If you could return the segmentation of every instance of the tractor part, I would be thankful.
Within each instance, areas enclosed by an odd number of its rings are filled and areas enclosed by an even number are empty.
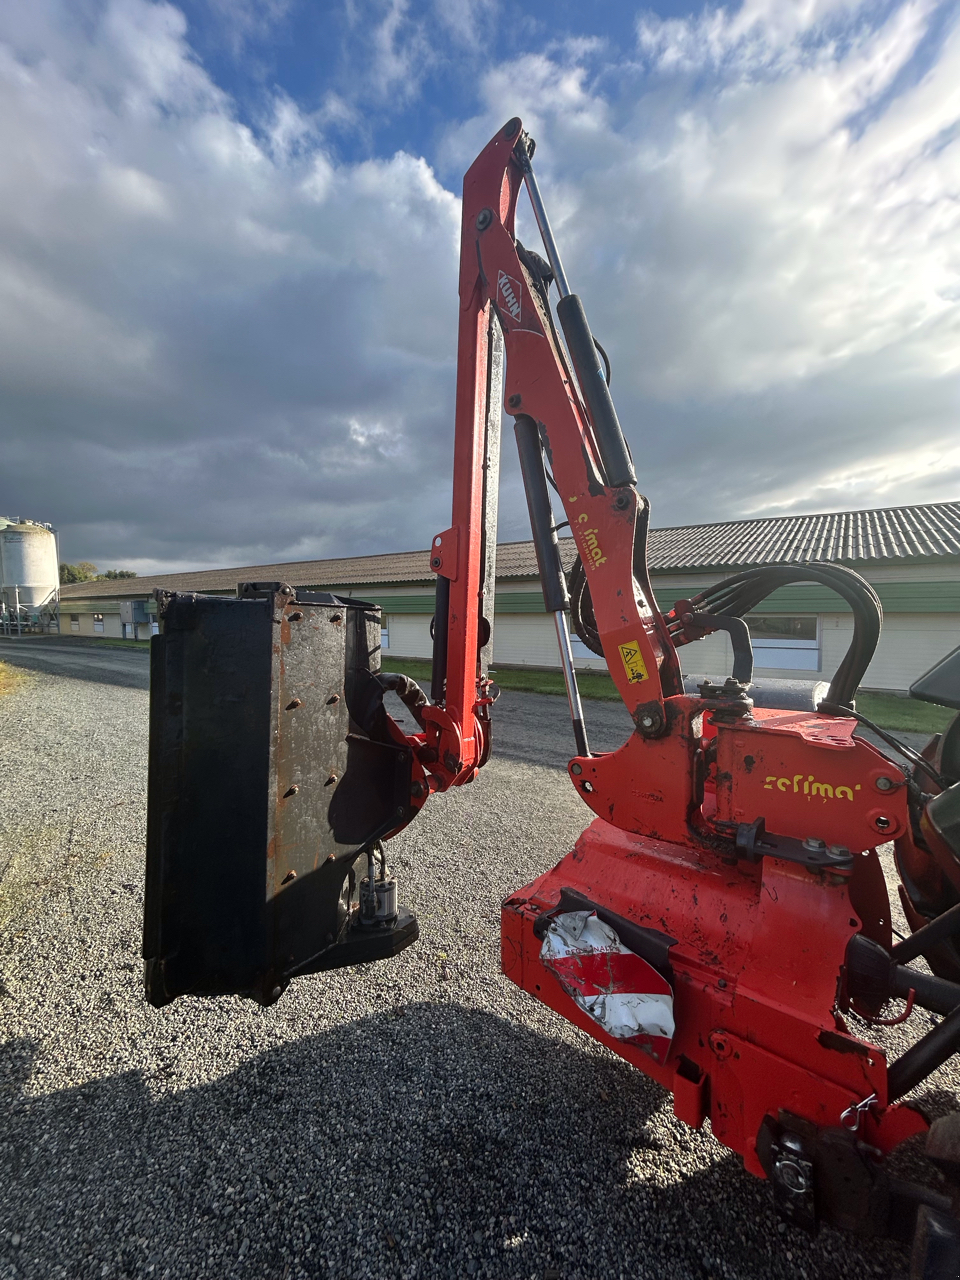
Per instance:
[[[433,793],[473,782],[491,752],[493,610],[501,411],[512,414],[545,600],[555,623],[573,730],[569,780],[595,817],[568,856],[507,898],[501,916],[502,970],[520,987],[672,1092],[675,1115],[696,1128],[709,1118],[714,1135],[770,1186],[779,1213],[810,1231],[824,1222],[863,1234],[916,1234],[914,1280],[955,1280],[956,1202],[938,1191],[889,1177],[884,1157],[930,1125],[912,1092],[960,1047],[960,956],[955,908],[960,901],[960,731],[956,725],[921,754],[878,730],[902,766],[863,738],[854,697],[876,649],[883,617],[878,596],[865,578],[840,564],[757,565],[661,611],[651,586],[646,553],[650,514],[609,390],[611,367],[566,276],[533,168],[534,144],[514,118],[482,150],[463,180],[452,522],[432,539],[428,564],[437,581],[431,700],[404,676],[379,673],[378,610],[361,602],[251,585],[236,600],[165,597],[154,652],[145,955],[150,1000],[236,991],[269,1002],[294,975],[395,953],[416,937],[416,922],[398,907],[383,848]],[[804,580],[836,592],[854,617],[850,647],[825,690],[754,679],[748,616],[776,589]],[[603,658],[635,728],[617,751],[591,752],[572,653],[570,629]],[[721,629],[730,636],[737,664],[728,679],[683,678],[677,651]],[[890,1063],[869,1027],[907,1019],[920,1008],[943,1018]],[[916,937],[896,944],[878,845],[895,841],[904,909]],[[917,684],[918,695],[960,707],[956,654]],[[526,187],[547,259],[515,239],[516,204]],[[398,693],[418,727],[406,735],[383,708],[384,690]],[[931,1156],[953,1169],[953,1131],[933,1130]],[[556,533],[569,526],[575,561],[565,581]],[[910,965],[923,955],[934,975]],[[367,860],[359,887],[353,864]]]
[[[397,913],[395,881],[376,880],[371,919],[365,902],[355,902],[353,866],[359,856],[416,813],[414,757],[408,745],[388,736],[382,711],[383,689],[378,679],[379,609],[363,602],[321,594],[309,595],[280,584],[242,584],[237,598],[161,593],[158,608],[164,632],[152,641],[147,861],[144,950],[147,996],[157,1006],[183,995],[242,994],[268,1005],[277,999],[294,975],[391,956],[417,939],[417,923],[409,912]]]

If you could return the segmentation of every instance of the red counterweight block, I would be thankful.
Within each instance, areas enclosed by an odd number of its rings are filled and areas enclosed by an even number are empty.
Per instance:
[[[904,1106],[886,1107],[886,1060],[879,1047],[848,1034],[834,1012],[847,943],[862,926],[849,898],[851,872],[813,872],[805,866],[773,858],[727,863],[703,850],[622,831],[600,818],[586,830],[573,851],[549,872],[508,898],[502,912],[502,966],[506,976],[674,1093],[675,1114],[696,1128],[708,1115],[716,1138],[741,1155],[749,1172],[765,1176],[754,1146],[765,1116],[787,1111],[823,1127],[837,1126],[851,1104],[876,1094],[877,1107],[863,1114],[862,1136],[882,1151],[927,1126],[920,1114]],[[663,1062],[654,1048],[612,1036],[578,1002],[542,958],[545,913],[557,912],[564,889],[633,924],[676,940],[668,951],[675,1031]]]

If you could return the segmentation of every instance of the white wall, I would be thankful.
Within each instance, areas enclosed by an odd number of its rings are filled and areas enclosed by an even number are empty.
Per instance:
[[[956,614],[891,614],[885,615],[879,645],[863,681],[864,688],[899,690],[904,691],[915,680],[960,643],[960,617]],[[828,679],[835,672],[845,652],[853,631],[852,615],[821,615],[823,666]]]
[[[911,683],[960,643],[960,617],[956,614],[891,614],[885,615],[879,645],[863,681],[863,688],[905,692]],[[821,669],[820,673],[764,668],[757,677],[816,679],[830,680],[837,669],[852,639],[853,620],[850,614],[824,614],[820,616],[821,632]],[[679,649],[681,665],[685,673],[701,673],[724,678],[732,672],[732,650],[726,633],[719,633]]]
[[[513,666],[553,667],[559,670],[559,659],[555,628],[552,618],[544,614],[503,614],[496,618],[494,629],[494,661]],[[432,642],[429,635],[429,617],[424,615],[387,614],[389,648],[383,651],[383,662],[390,656],[429,659],[432,655]],[[577,668],[605,670],[604,659],[592,656],[575,660]]]
[[[960,643],[960,617],[956,614],[886,614],[878,650],[864,680],[864,688],[904,691],[919,676]],[[544,614],[504,614],[496,618],[494,632],[494,661],[513,666],[531,666],[560,668],[553,620]],[[852,636],[852,616],[848,614],[821,615],[822,668],[820,673],[768,668],[757,674],[775,678],[830,679],[837,669]],[[724,678],[732,672],[732,651],[728,635],[721,632],[679,649],[682,671]],[[388,615],[390,646],[383,654],[430,659],[432,651],[427,615]],[[605,669],[603,659],[577,660],[579,669]],[[119,619],[107,614],[105,634],[119,634]],[[88,635],[93,627],[88,615],[82,615],[82,631]]]
[[[404,657],[429,659],[432,655],[432,643],[429,633],[430,616],[415,614],[387,614],[389,641],[389,647],[382,652],[382,662],[386,665],[389,655],[396,655]]]

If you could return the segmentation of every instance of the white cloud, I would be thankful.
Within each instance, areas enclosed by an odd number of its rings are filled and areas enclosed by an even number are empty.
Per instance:
[[[114,0],[85,9],[39,0],[0,17],[0,505],[61,524],[67,558],[158,563],[237,562],[419,546],[448,523],[455,349],[459,174],[506,119],[519,113],[540,143],[536,161],[568,270],[614,363],[614,394],[659,524],[757,513],[956,497],[960,302],[960,28],[947,24],[936,46],[931,5],[786,4],[771,0],[667,22],[643,16],[633,50],[560,35],[554,45],[489,68],[479,87],[483,111],[449,127],[437,151],[445,185],[424,158],[406,152],[344,164],[326,144],[326,128],[345,119],[364,129],[360,109],[328,92],[315,112],[278,88],[253,129],[192,53],[183,14],[169,4]],[[398,0],[354,12],[357,30],[366,22],[378,92],[415,93],[432,66],[456,56],[471,21],[494,22],[496,5],[463,0],[444,26]],[[501,536],[525,537],[527,521],[507,448]],[[246,6],[248,42],[284,8]],[[535,240],[527,214],[520,235]]]
[[[705,513],[732,517],[789,489],[791,502],[812,509],[823,501],[883,502],[956,495],[956,474],[946,467],[939,490],[929,473],[904,466],[903,433],[944,441],[956,438],[960,359],[960,28],[955,23],[926,72],[910,78],[910,62],[929,27],[930,5],[906,4],[875,25],[852,5],[770,4],[664,22],[648,17],[640,22],[639,52],[657,51],[655,70],[529,55],[486,76],[484,116],[449,132],[446,161],[461,160],[506,117],[519,113],[541,143],[536,161],[570,277],[583,296],[596,332],[614,357],[614,391],[661,524]],[[838,458],[855,483],[833,484]],[[873,460],[878,452],[890,461],[882,484]],[[715,478],[708,492],[691,493],[706,473]]]
[[[325,153],[321,127],[281,93],[261,137],[237,120],[230,101],[194,60],[179,11],[139,0],[113,0],[70,57],[30,59],[8,26],[0,61],[0,428],[4,454],[4,504],[29,505],[65,527],[65,555],[107,558],[110,549],[88,543],[108,536],[138,561],[222,560],[260,543],[252,527],[269,528],[270,554],[334,553],[345,546],[415,545],[448,522],[448,453],[431,448],[448,426],[454,371],[449,335],[455,329],[457,204],[423,160],[404,154],[356,165],[337,164]],[[409,495],[423,485],[414,516]]]

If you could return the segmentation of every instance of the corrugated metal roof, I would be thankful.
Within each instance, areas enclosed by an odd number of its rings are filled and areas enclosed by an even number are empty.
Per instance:
[[[282,581],[299,587],[424,582],[432,582],[433,575],[429,567],[429,550],[390,554],[216,569],[156,575],[112,581],[106,588],[103,581],[64,585],[61,589],[61,599],[102,596],[106,590],[114,598],[148,595],[155,589],[203,592],[234,591],[240,581]]]
[[[960,502],[800,516],[788,516],[651,530],[648,558],[652,571],[732,570],[756,565],[821,560],[850,564],[924,562],[960,559]],[[107,591],[113,598],[148,595],[156,588],[202,592],[233,591],[239,581],[284,581],[300,587],[384,585],[432,582],[428,550],[157,575],[133,579],[65,585],[60,592],[63,600],[103,596]],[[537,567],[532,541],[498,544],[497,579],[536,577]],[[568,570],[576,554],[572,538],[559,542],[564,568]]]
[[[654,530],[650,536],[649,559],[651,568],[659,570],[730,569],[766,564],[787,564],[815,560],[853,564],[937,560],[960,557],[960,502],[945,503],[823,514],[788,516]]]

